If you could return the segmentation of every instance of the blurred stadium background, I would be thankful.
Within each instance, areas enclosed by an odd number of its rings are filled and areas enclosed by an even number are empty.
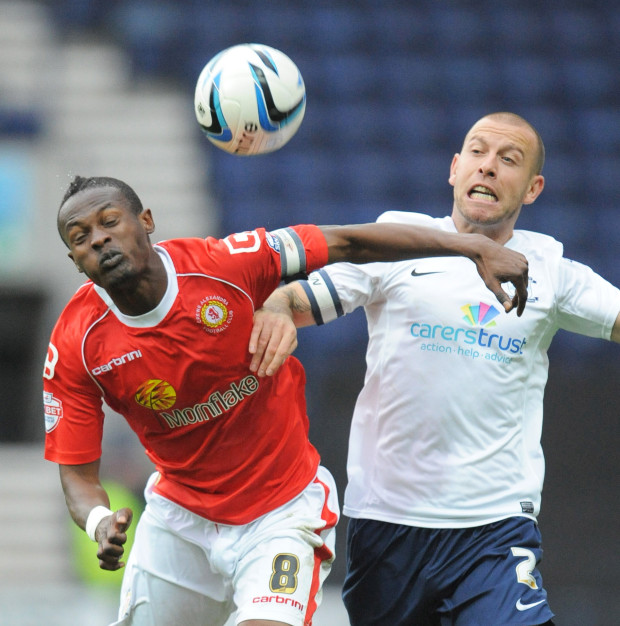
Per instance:
[[[620,286],[620,71],[620,5],[616,0],[506,3],[411,0],[273,0],[268,2],[200,0],[0,0],[0,539],[0,625],[99,626],[112,622],[116,609],[115,586],[94,582],[83,572],[54,466],[42,460],[41,370],[51,326],[80,280],[56,234],[55,217],[60,199],[74,174],[116,176],[129,182],[155,214],[158,239],[189,235],[221,235],[262,225],[273,228],[302,221],[322,224],[372,221],[385,209],[415,210],[441,216],[451,211],[448,166],[470,124],[486,112],[511,109],[536,124],[547,145],[546,190],[536,204],[524,209],[519,226],[548,233],[564,242],[566,255],[586,263]],[[543,438],[547,459],[547,476],[540,522],[546,545],[542,571],[559,624],[566,626],[612,626],[620,623],[618,412],[619,347],[560,333],[552,349]],[[200,133],[193,114],[193,86],[203,64],[221,48],[250,40],[283,49],[304,75],[308,98],[306,117],[298,134],[281,152],[253,159],[234,158],[213,148]],[[311,437],[344,490],[348,422],[363,375],[365,335],[364,315],[356,314],[325,328],[301,330],[297,355],[307,367]],[[149,464],[118,416],[109,416],[103,467],[106,478],[124,485],[139,498]],[[340,526],[339,556],[327,590],[329,599],[317,626],[347,624],[337,596],[344,572],[345,519]]]

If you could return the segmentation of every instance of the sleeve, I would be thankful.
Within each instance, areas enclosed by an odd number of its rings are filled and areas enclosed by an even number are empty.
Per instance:
[[[610,340],[612,328],[620,310],[620,290],[607,281],[587,266],[562,257],[559,264],[558,297],[558,326],[565,330],[592,337]]]
[[[298,225],[293,227],[279,229],[267,234],[267,237],[272,237],[276,242],[276,249],[280,252],[281,272],[281,278],[293,276],[297,274],[310,272],[327,264],[328,258],[327,244],[321,230],[315,225]]]
[[[103,427],[102,394],[83,367],[80,350],[72,346],[73,342],[64,340],[58,328],[53,333],[49,346],[43,373],[43,399],[46,436],[45,441],[45,458],[56,463],[69,464],[79,464],[92,462],[100,458]]]
[[[345,263],[337,263],[309,274],[308,281],[300,281],[310,302],[316,325],[324,324],[353,311],[357,308],[383,299],[381,276],[388,264],[384,263],[357,264]]]
[[[269,232],[262,228],[230,235],[222,240],[207,240],[208,249],[213,253],[212,259],[219,259],[218,272],[225,278],[243,286],[248,291],[256,305],[260,306],[279,284],[282,279],[310,272],[325,265],[328,260],[328,249],[326,240],[320,228],[314,225],[305,224],[282,228]]]

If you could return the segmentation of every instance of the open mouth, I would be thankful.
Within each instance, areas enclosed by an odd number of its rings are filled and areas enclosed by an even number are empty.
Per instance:
[[[498,199],[494,192],[487,187],[482,185],[477,185],[468,193],[469,197],[475,200],[481,200],[491,202],[496,202]]]

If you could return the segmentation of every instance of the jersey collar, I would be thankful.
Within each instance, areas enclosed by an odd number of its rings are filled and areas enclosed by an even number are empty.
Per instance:
[[[166,291],[161,301],[155,308],[148,312],[137,316],[129,316],[121,312],[104,289],[94,284],[94,289],[121,323],[131,327],[142,328],[153,327],[159,324],[165,317],[172,307],[178,293],[178,284],[175,267],[167,251],[163,248],[155,245],[154,248],[161,258],[164,264],[168,279]]]

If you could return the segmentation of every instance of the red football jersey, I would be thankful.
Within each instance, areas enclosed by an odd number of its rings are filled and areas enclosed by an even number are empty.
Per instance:
[[[119,312],[105,291],[89,282],[82,286],[64,309],[53,331],[44,371],[44,403],[46,427],[45,458],[61,464],[84,464],[100,459],[103,424],[102,400],[126,418],[161,475],[154,490],[176,503],[217,523],[244,524],[292,499],[313,479],[319,462],[318,453],[308,440],[303,367],[291,356],[273,377],[257,378],[249,369],[248,345],[254,313],[285,276],[321,267],[327,262],[327,246],[321,231],[316,226],[304,225],[268,233],[263,228],[222,238],[168,240],[156,245],[168,271],[168,289],[158,308],[142,316],[128,317]]]

